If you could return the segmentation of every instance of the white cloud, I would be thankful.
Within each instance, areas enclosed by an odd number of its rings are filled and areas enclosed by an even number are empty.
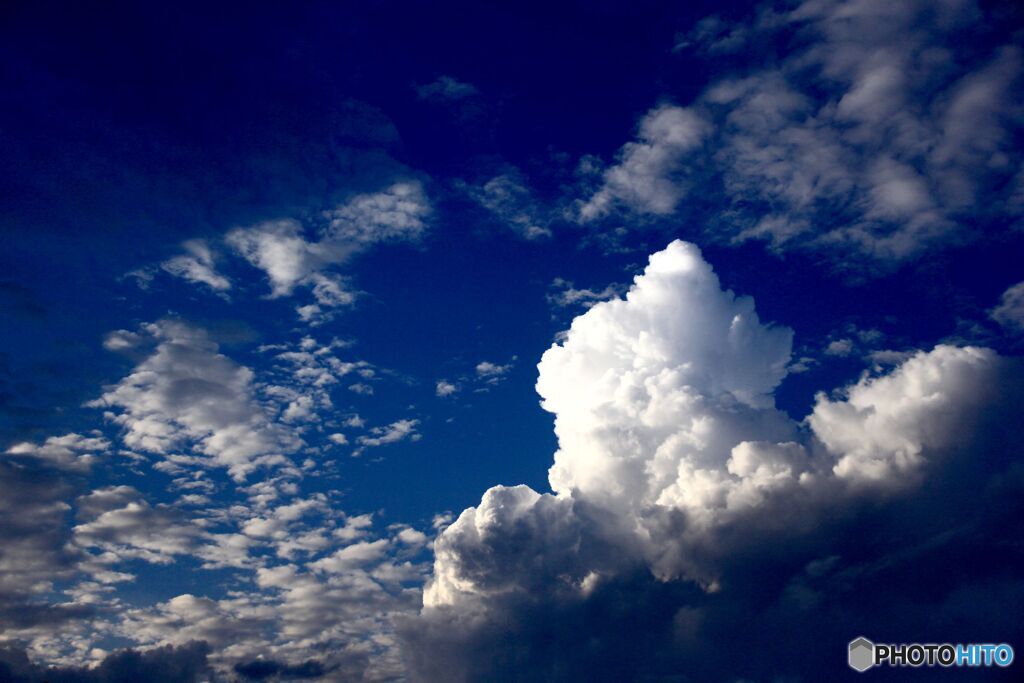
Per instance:
[[[618,163],[604,172],[603,185],[579,210],[581,220],[588,221],[604,215],[617,203],[623,203],[637,210],[657,214],[670,214],[689,189],[681,171],[683,165],[689,154],[700,146],[712,129],[701,115],[693,110],[670,105],[662,105],[648,112],[639,124],[638,141],[628,143],[620,150]]]
[[[24,458],[34,458],[45,461],[56,468],[72,471],[86,471],[98,460],[97,453],[107,452],[111,444],[105,439],[98,436],[87,437],[77,434],[72,433],[59,437],[48,437],[44,443],[40,445],[24,442],[14,444],[6,450],[6,455]]]
[[[452,395],[458,391],[458,387],[457,385],[445,380],[438,380],[435,387],[435,394],[439,397],[444,397]]]
[[[84,548],[96,549],[100,551],[104,565],[129,559],[138,559],[157,564],[170,564],[176,555],[191,554],[195,549],[202,531],[187,520],[175,509],[164,507],[152,507],[143,500],[132,500],[122,507],[103,511],[94,519],[73,527],[75,543]]]
[[[426,230],[425,220],[431,212],[431,208],[420,183],[416,181],[395,183],[383,192],[358,195],[342,205],[327,213],[329,225],[324,235],[325,242],[336,244],[353,244],[362,247],[388,241],[412,241],[420,238]]]
[[[926,463],[927,454],[955,441],[967,406],[974,402],[983,403],[990,399],[997,382],[997,355],[988,349],[939,346],[929,353],[920,352],[905,361],[890,374],[879,378],[864,378],[846,390],[841,400],[831,400],[821,393],[808,420],[815,434],[830,451],[839,457],[833,470],[838,477],[883,486],[902,487],[915,480]]]
[[[824,351],[826,355],[841,357],[849,356],[852,352],[854,347],[853,340],[846,338],[831,341],[826,347]]]
[[[550,348],[540,361],[537,387],[544,408],[554,414],[559,447],[548,475],[553,494],[538,494],[526,487],[494,487],[485,494],[479,507],[467,509],[436,541],[434,575],[424,597],[426,609],[482,610],[505,595],[586,595],[600,580],[641,564],[662,579],[686,577],[713,591],[717,576],[711,557],[726,555],[748,525],[769,534],[814,526],[859,496],[882,497],[909,492],[956,448],[975,411],[992,400],[1000,359],[989,350],[941,346],[918,354],[887,376],[863,379],[833,400],[821,395],[806,423],[810,432],[774,407],[773,393],[791,360],[791,330],[760,322],[751,299],[724,290],[696,247],[676,241],[654,256],[625,298],[599,303],[574,320],[563,342]]]
[[[253,372],[219,353],[217,345],[202,331],[178,322],[164,320],[144,327],[156,344],[152,354],[137,365],[134,370],[89,405],[111,409],[110,418],[125,429],[123,439],[128,448],[168,456],[181,449],[190,449],[209,457],[210,464],[227,468],[235,479],[241,479],[260,465],[287,464],[286,454],[294,451],[302,442],[294,433],[273,422],[267,408],[257,399]]]
[[[1024,331],[1024,281],[1008,288],[1001,296],[1000,303],[990,311],[991,318],[1009,331]]]
[[[352,247],[347,248],[331,243],[325,244],[307,241],[303,233],[303,227],[298,221],[287,219],[263,223],[247,228],[238,228],[229,233],[226,238],[227,243],[253,265],[264,271],[270,281],[273,298],[290,295],[296,285],[310,283],[313,275],[325,265],[342,261],[352,253]]]
[[[497,384],[504,380],[514,367],[515,357],[509,363],[503,364],[499,364],[488,361],[481,361],[475,367],[476,378],[488,384]]]
[[[552,306],[563,308],[574,306],[580,306],[588,308],[601,301],[605,301],[623,294],[626,288],[615,284],[609,284],[604,289],[598,290],[586,288],[576,288],[573,282],[557,277],[550,285],[547,300]]]
[[[231,283],[227,278],[217,273],[213,251],[205,240],[193,239],[182,243],[186,253],[167,260],[160,264],[165,271],[175,276],[180,277],[190,282],[205,284],[215,291],[222,292],[231,289]]]
[[[360,436],[357,440],[361,448],[374,447],[395,443],[406,440],[418,441],[422,436],[416,431],[419,424],[419,419],[401,419],[382,427],[375,427],[370,430],[370,435]]]
[[[777,12],[765,7],[748,23],[730,24],[720,19],[702,22],[682,45],[704,51],[711,59],[745,45],[753,50],[749,66],[718,79],[687,107],[661,104],[644,115],[636,141],[625,145],[597,191],[581,206],[581,220],[593,220],[617,207],[657,216],[672,213],[697,184],[724,209],[711,216],[690,212],[687,219],[706,223],[709,236],[729,243],[762,238],[779,250],[803,248],[835,253],[838,266],[852,269],[850,254],[879,268],[891,267],[929,248],[976,238],[964,225],[1021,218],[1018,198],[1020,154],[1013,141],[1019,133],[1020,79],[1024,72],[1024,58],[1018,45],[1000,43],[992,28],[1000,23],[971,0],[939,3],[917,0],[889,3],[808,0]],[[759,61],[758,44],[777,45],[782,55]],[[992,47],[976,51],[977,41],[963,41],[964,34],[986,37]]]
[[[328,271],[332,267],[342,264],[356,254],[378,243],[418,240],[426,229],[425,220],[432,210],[419,181],[397,182],[381,192],[357,195],[344,204],[324,213],[326,224],[313,232],[294,219],[270,221],[243,228],[237,228],[226,234],[226,242],[251,264],[264,272],[270,282],[272,298],[290,296],[298,285],[310,288],[317,303],[299,306],[298,313],[303,320],[323,323],[326,309],[353,304],[356,296],[343,277]]]

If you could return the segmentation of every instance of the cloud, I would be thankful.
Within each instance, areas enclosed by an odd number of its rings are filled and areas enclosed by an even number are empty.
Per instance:
[[[1001,296],[1000,303],[990,311],[990,317],[1009,331],[1024,331],[1024,281],[1008,288]]]
[[[435,387],[435,394],[439,397],[444,397],[452,395],[458,391],[458,386],[445,380],[438,380]]]
[[[566,308],[574,306],[581,306],[585,308],[591,308],[594,304],[622,295],[626,289],[616,284],[610,284],[601,290],[597,290],[586,288],[576,288],[573,282],[562,278],[556,278],[550,285],[547,300],[553,306],[560,308]]]
[[[83,472],[87,471],[98,458],[95,452],[106,452],[111,444],[105,439],[98,436],[86,437],[73,433],[58,437],[48,437],[42,445],[23,442],[12,445],[5,453],[9,456],[39,459],[59,469]]]
[[[670,105],[662,105],[648,112],[639,124],[638,141],[628,143],[620,150],[618,163],[604,172],[602,187],[579,208],[581,220],[588,221],[606,214],[615,203],[624,203],[639,211],[657,214],[669,214],[688,191],[684,163],[690,153],[700,146],[711,130],[709,124],[695,111]]]
[[[488,384],[496,384],[500,382],[510,373],[514,366],[515,358],[513,357],[512,361],[506,364],[499,364],[488,361],[481,361],[475,367],[475,372],[477,379],[481,380]]]
[[[441,75],[435,81],[415,87],[419,99],[440,101],[449,100],[462,100],[479,94],[478,90],[471,84],[460,81],[448,75]]]
[[[286,454],[294,451],[303,443],[294,433],[273,422],[269,409],[258,400],[253,371],[224,356],[204,331],[176,321],[165,320],[142,328],[155,345],[151,354],[139,363],[129,375],[106,389],[102,396],[88,405],[107,409],[109,418],[124,429],[123,439],[128,448],[166,456],[184,448],[206,456],[210,465],[227,468],[233,477],[241,479],[258,467],[287,464]]]
[[[10,609],[11,605],[24,602],[51,589],[53,580],[70,577],[80,556],[69,544],[65,520],[70,509],[66,500],[75,487],[51,460],[23,459],[0,454],[0,563],[0,609]]]
[[[417,441],[421,438],[421,434],[416,430],[419,424],[419,419],[400,419],[385,426],[370,428],[370,435],[365,435],[358,437],[357,441],[360,447],[356,452],[361,452],[366,448],[373,448],[406,440]]]
[[[211,671],[207,659],[210,647],[204,642],[191,642],[178,646],[163,646],[146,650],[124,649],[108,654],[95,667],[45,667],[32,664],[24,651],[10,645],[0,645],[0,679],[14,683],[29,683],[46,679],[55,683],[115,683],[144,680],[156,683],[191,683],[206,680]]]
[[[725,290],[695,246],[676,241],[654,256],[625,297],[597,304],[574,320],[563,341],[544,353],[536,386],[544,408],[554,414],[558,448],[548,477],[553,493],[538,493],[525,486],[490,488],[476,507],[465,510],[436,540],[434,569],[419,617],[404,622],[401,631],[415,680],[486,680],[514,671],[510,678],[526,680],[554,671],[560,680],[633,679],[690,671],[695,678],[815,678],[835,661],[784,656],[750,645],[757,633],[785,632],[795,653],[808,645],[811,633],[837,634],[837,649],[867,625],[879,629],[898,613],[883,600],[920,581],[921,567],[945,556],[957,567],[973,566],[973,551],[959,549],[953,538],[972,537],[991,554],[1000,532],[988,533],[986,524],[1009,524],[1020,505],[1007,506],[1024,484],[1013,464],[1012,416],[1019,411],[1021,367],[987,349],[944,346],[917,353],[886,375],[868,376],[834,393],[819,395],[810,416],[801,424],[775,408],[773,395],[791,363],[791,330],[759,321],[752,299]],[[927,602],[946,601],[970,583],[943,579]],[[916,625],[928,613],[957,624],[947,604],[898,618]],[[874,616],[856,603],[865,586],[877,591]],[[995,574],[1024,560],[1016,550],[993,565]],[[1008,586],[1014,604],[1024,604],[1024,583]],[[967,610],[966,622],[984,624],[984,608]],[[834,611],[855,610],[862,621],[837,621]],[[751,649],[741,657],[723,641]],[[964,477],[990,489],[963,488]],[[880,526],[892,529],[893,537],[871,532]],[[642,637],[629,635],[642,623]]]
[[[998,22],[970,1],[874,3],[807,0],[780,11],[762,8],[750,23],[730,25],[720,18],[700,23],[685,44],[729,66],[688,106],[661,104],[642,117],[637,141],[627,143],[595,192],[580,207],[580,219],[590,221],[620,209],[661,217],[681,210],[687,219],[706,224],[708,237],[729,243],[766,239],[774,250],[808,249],[836,256],[835,266],[863,271],[864,263],[884,271],[926,250],[978,238],[969,225],[1020,221],[1021,211],[1015,192],[1020,156],[1013,142],[1020,131],[1020,80],[1024,67],[1021,49],[999,35]],[[780,45],[778,58],[759,55],[765,44]],[[740,47],[748,48],[746,57],[721,58]],[[702,194],[685,205],[680,204],[699,185]],[[857,264],[841,264],[853,252]],[[977,51],[978,41],[992,47]],[[962,41],[966,33],[979,40]]]
[[[523,238],[529,240],[538,240],[552,237],[552,232],[548,225],[550,221],[542,216],[542,211],[521,173],[515,168],[500,174],[477,186],[467,186],[467,190],[474,201],[487,210],[504,225]]]
[[[162,269],[175,276],[180,277],[190,282],[204,284],[219,293],[231,289],[231,284],[229,280],[216,272],[214,253],[205,240],[193,239],[182,243],[186,253],[167,260],[160,264]]]
[[[271,298],[289,297],[298,286],[310,287],[316,303],[300,307],[300,316],[307,320],[322,320],[323,309],[353,304],[356,295],[347,286],[345,279],[328,269],[346,262],[354,255],[379,243],[418,240],[426,230],[425,220],[432,210],[419,181],[396,182],[382,192],[357,195],[344,204],[324,213],[323,222],[313,236],[300,221],[289,219],[263,222],[250,227],[236,228],[225,236],[226,243],[251,264],[265,273],[271,285]]]
[[[852,340],[847,338],[834,340],[829,343],[824,351],[825,355],[841,357],[849,356],[853,350],[854,344]]]
[[[133,500],[120,507],[104,511],[91,520],[73,527],[74,542],[81,547],[97,549],[103,557],[104,564],[127,559],[138,559],[157,564],[171,564],[175,555],[192,554],[202,531],[191,523],[177,510],[163,506],[154,508],[142,500]]]

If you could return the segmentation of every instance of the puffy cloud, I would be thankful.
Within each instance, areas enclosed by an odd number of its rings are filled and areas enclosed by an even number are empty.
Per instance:
[[[839,456],[833,470],[838,477],[885,486],[904,486],[913,481],[924,465],[928,453],[941,452],[946,445],[955,442],[958,433],[962,430],[972,402],[986,404],[992,402],[999,379],[1000,363],[995,353],[987,349],[939,346],[929,353],[921,352],[908,359],[888,375],[876,378],[866,377],[844,391],[842,399],[834,401],[820,393],[808,422],[815,434],[829,451]]]
[[[227,278],[217,273],[213,251],[205,240],[193,239],[182,243],[186,253],[164,261],[161,266],[166,272],[194,283],[205,284],[215,291],[222,292],[231,289],[231,283]]]
[[[452,395],[458,391],[458,386],[446,380],[438,380],[435,387],[435,394],[439,397],[444,397]]]
[[[217,345],[203,331],[178,322],[166,320],[145,326],[144,330],[155,343],[155,349],[126,376],[89,405],[110,409],[110,418],[124,429],[123,441],[129,448],[168,456],[181,449],[191,449],[208,457],[210,464],[227,468],[235,478],[241,479],[260,465],[286,464],[285,454],[293,451],[302,443],[295,434],[272,421],[268,409],[258,399],[252,371],[219,353]]]
[[[807,0],[776,11],[764,7],[752,22],[730,26],[721,19],[700,23],[685,44],[718,59],[739,47],[780,46],[782,56],[743,63],[737,58],[722,63],[742,65],[715,80],[690,106],[659,105],[643,116],[637,141],[623,146],[618,163],[605,172],[602,185],[582,206],[580,218],[590,221],[617,207],[659,216],[674,212],[696,183],[713,200],[715,215],[706,215],[699,200],[684,207],[691,219],[707,224],[709,236],[729,243],[763,238],[775,249],[815,249],[848,261],[851,251],[878,268],[891,267],[927,249],[976,237],[964,224],[1019,221],[1021,214],[1015,191],[1020,155],[1013,142],[1020,131],[1020,79],[1024,69],[1021,50],[999,34],[998,22],[971,0],[934,3],[916,0],[887,3]],[[991,49],[976,50],[977,41],[962,41],[966,33],[991,42]]]
[[[1002,295],[999,304],[990,311],[991,318],[1009,331],[1024,331],[1024,281],[1008,288]]]
[[[958,551],[950,533],[974,534],[988,552],[995,546],[985,524],[1007,525],[1023,480],[1013,470],[1009,412],[1019,411],[1020,367],[985,349],[942,346],[913,356],[887,375],[866,377],[830,396],[821,393],[808,420],[799,424],[774,407],[773,394],[790,364],[792,331],[760,322],[751,299],[724,290],[696,247],[676,241],[654,256],[625,298],[599,303],[574,320],[563,341],[543,354],[537,385],[544,408],[554,414],[559,447],[548,476],[553,493],[538,493],[524,486],[491,488],[476,507],[467,509],[436,539],[434,573],[425,591],[423,612],[402,626],[414,680],[484,680],[504,675],[520,681],[554,670],[556,680],[583,680],[612,671],[633,678],[690,670],[696,677],[761,678],[794,675],[813,678],[821,660],[777,657],[756,649],[747,663],[715,645],[733,633],[786,631],[800,648],[808,638],[792,635],[800,620],[838,631],[833,612],[810,612],[836,595],[835,609],[852,609],[875,628],[893,616],[893,606],[879,607],[874,619],[854,602],[853,587],[871,586],[889,597],[907,580],[885,572],[917,574],[919,564],[943,555],[966,567],[972,552]],[[959,485],[966,475],[994,487],[981,499]],[[1006,568],[1024,560],[1016,551],[996,564]],[[877,524],[890,525],[893,538],[870,534]],[[916,529],[920,545],[908,549],[901,540]],[[631,624],[644,624],[643,639],[630,638]],[[944,604],[930,612],[956,623]],[[1022,604],[1023,586],[1013,585],[1013,604]],[[989,521],[961,519],[967,508]],[[984,611],[971,610],[969,619],[976,623]],[[837,648],[853,636],[842,633]]]
[[[135,558],[158,564],[170,564],[175,555],[189,554],[193,551],[202,532],[175,509],[164,507],[152,507],[143,500],[134,500],[121,507],[101,512],[96,518],[73,527],[74,541],[81,547],[98,549],[104,557],[103,564]]]
[[[42,445],[23,442],[12,445],[6,452],[7,455],[22,458],[37,458],[59,469],[82,472],[87,471],[97,459],[96,452],[106,452],[110,445],[106,439],[97,436],[87,437],[72,433],[59,437],[48,437]]]

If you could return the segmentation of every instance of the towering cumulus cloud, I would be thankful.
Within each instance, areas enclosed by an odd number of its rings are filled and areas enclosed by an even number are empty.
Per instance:
[[[696,246],[677,241],[654,255],[625,298],[599,303],[574,321],[564,340],[543,354],[537,386],[544,408],[554,414],[559,447],[548,475],[553,493],[538,493],[525,486],[492,488],[440,536],[422,613],[403,630],[414,680],[735,680],[740,677],[811,677],[836,665],[855,624],[868,628],[920,618],[922,600],[940,617],[925,634],[953,637],[952,625],[998,622],[987,610],[1000,601],[1020,606],[1024,583],[987,581],[982,588],[966,568],[956,582],[935,579],[926,591],[910,577],[938,556],[953,567],[969,564],[964,538],[982,547],[992,528],[1011,519],[1021,476],[1010,460],[1007,412],[1018,410],[1010,393],[1017,366],[986,349],[943,346],[913,356],[887,376],[865,378],[843,390],[818,396],[812,414],[799,423],[775,407],[773,395],[790,361],[792,330],[761,322],[751,299],[724,289]],[[788,647],[800,652],[819,637],[826,655],[782,656]],[[1020,565],[1019,551],[1010,551],[991,571]],[[773,648],[768,639],[789,638]],[[838,627],[837,609],[848,618]]]

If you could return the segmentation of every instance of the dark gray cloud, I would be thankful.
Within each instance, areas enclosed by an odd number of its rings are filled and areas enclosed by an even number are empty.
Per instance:
[[[116,651],[108,655],[95,667],[47,667],[32,664],[24,650],[13,645],[0,645],[0,683],[37,683],[44,680],[50,683],[136,683],[140,681],[155,683],[189,683],[207,679],[210,671],[207,659],[210,649],[205,642],[197,641],[180,646],[166,646],[145,650],[127,649]]]
[[[234,671],[240,675],[245,680],[261,681],[268,680],[295,680],[314,679],[322,677],[326,671],[322,663],[315,660],[308,660],[300,664],[292,665],[275,660],[263,659],[257,659],[249,662],[237,663],[234,667]]]

